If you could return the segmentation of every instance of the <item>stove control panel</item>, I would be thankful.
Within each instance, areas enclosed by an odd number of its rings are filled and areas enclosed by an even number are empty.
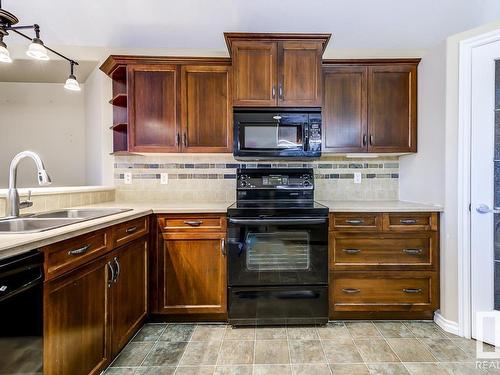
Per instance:
[[[282,189],[297,190],[306,190],[313,189],[314,185],[314,177],[312,172],[304,171],[296,172],[296,170],[290,173],[273,173],[272,171],[268,173],[256,173],[256,171],[242,171],[238,173],[237,182],[239,189],[273,189],[278,190]]]

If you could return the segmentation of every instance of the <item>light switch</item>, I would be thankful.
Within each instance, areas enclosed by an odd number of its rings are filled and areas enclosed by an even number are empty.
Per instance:
[[[126,173],[124,173],[124,183],[127,184],[132,184],[132,173],[128,172]]]
[[[162,184],[168,184],[168,173],[161,173],[161,177],[160,182]]]
[[[354,175],[354,183],[356,184],[360,184],[361,182],[362,176],[360,172],[355,172]]]

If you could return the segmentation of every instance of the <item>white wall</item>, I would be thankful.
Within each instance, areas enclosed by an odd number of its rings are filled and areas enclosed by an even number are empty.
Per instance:
[[[40,154],[51,177],[54,186],[72,186],[85,184],[85,144],[84,121],[84,92],[82,84],[82,92],[70,92],[64,89],[62,84],[44,83],[12,83],[0,82],[0,188],[8,187],[8,168],[10,161],[15,154],[26,149],[34,151]],[[23,160],[18,170],[18,185],[24,187],[32,187],[37,185],[34,164],[28,160]]]
[[[109,128],[112,123],[112,107],[108,102],[112,95],[111,81],[103,72],[96,68],[87,79],[85,86],[85,122],[86,150],[86,182],[90,185],[113,185],[113,158],[110,154],[112,151],[112,132]]]
[[[423,57],[418,69],[418,153],[400,157],[400,199],[425,203],[444,204],[444,161],[446,86],[446,47],[445,42],[429,50]]]

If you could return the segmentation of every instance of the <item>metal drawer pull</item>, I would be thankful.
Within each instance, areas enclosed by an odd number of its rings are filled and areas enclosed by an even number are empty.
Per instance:
[[[185,224],[196,227],[201,226],[199,225],[203,224],[203,221],[199,220],[196,220],[192,221],[184,221],[184,225]]]
[[[423,292],[421,288],[406,288],[402,290],[404,291],[403,292],[411,294],[415,294]]]
[[[406,248],[402,250],[405,254],[412,255],[418,255],[423,253],[422,249],[418,248]]]
[[[360,219],[350,219],[346,220],[347,225],[348,224],[355,225],[363,224],[364,222],[364,220]]]
[[[349,254],[356,254],[362,251],[360,249],[352,248],[345,248],[347,249],[343,249],[343,252]]]
[[[126,229],[126,233],[133,233],[137,230],[137,226],[134,226]]]
[[[345,293],[350,294],[355,294],[360,292],[360,289],[356,288],[344,288],[341,290]]]
[[[84,246],[73,250],[68,251],[68,255],[80,255],[85,253],[90,249],[91,245],[89,244],[88,244]]]
[[[223,237],[221,240],[221,247],[222,255],[225,256],[227,255],[225,243],[225,239]]]
[[[111,262],[108,262],[107,265],[110,271],[111,275],[110,279],[108,279],[108,288],[110,288],[115,279],[115,271],[112,265],[111,266]]]
[[[120,265],[118,261],[117,257],[114,257],[113,261],[115,262],[116,266],[116,273],[115,277],[113,281],[115,283],[117,282],[118,278],[120,275],[121,270]]]
[[[412,225],[417,224],[417,220],[415,219],[401,219],[400,222],[400,224],[407,225]]]

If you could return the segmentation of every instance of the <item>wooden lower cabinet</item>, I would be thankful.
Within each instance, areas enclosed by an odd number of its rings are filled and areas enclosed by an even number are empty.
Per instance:
[[[115,281],[110,288],[111,294],[110,303],[111,331],[110,345],[112,356],[116,355],[125,345],[133,335],[141,326],[147,315],[147,267],[148,243],[146,239],[142,238],[131,243],[115,251],[111,254],[109,260],[118,266],[114,269],[120,271],[115,276]]]
[[[332,213],[330,219],[329,248],[329,271],[330,319],[432,319],[435,311],[439,308],[439,217],[437,213],[406,212],[402,213]]]
[[[106,259],[100,258],[81,269],[45,284],[44,321],[44,374],[61,375],[72,374],[77,375],[98,374],[108,362],[110,358],[107,346],[109,299],[110,290],[108,287],[109,273]]]
[[[208,233],[204,232],[189,233],[183,233],[163,234],[160,241],[159,282],[159,308],[158,313],[165,314],[225,314],[227,310],[226,258],[225,253],[225,232]]]
[[[140,327],[147,315],[147,237],[142,237],[110,252],[72,271],[45,283],[44,292],[44,373],[54,375],[76,375],[99,374],[111,361]]]
[[[435,310],[438,305],[437,274],[433,272],[381,271],[353,272],[348,271],[330,273],[331,288],[330,293],[330,304],[333,311],[362,311],[367,312],[390,311],[420,311]]]

